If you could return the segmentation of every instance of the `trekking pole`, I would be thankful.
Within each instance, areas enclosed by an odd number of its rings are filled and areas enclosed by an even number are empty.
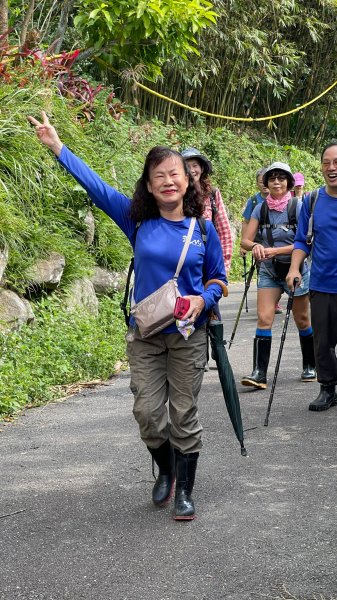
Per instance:
[[[268,426],[269,417],[272,403],[278,374],[279,370],[282,353],[285,339],[291,310],[293,303],[295,290],[299,280],[298,278],[295,278],[293,282],[293,289],[290,294],[288,299],[284,324],[282,333],[280,346],[276,365],[274,375],[267,411],[264,423],[264,426]]]
[[[244,254],[243,257],[244,272],[243,274],[245,286],[246,286],[247,280],[247,269],[246,258],[246,254]],[[248,305],[247,294],[246,297],[246,313],[248,313]]]
[[[245,282],[245,288],[238,312],[234,326],[228,346],[229,350],[231,346],[233,341],[239,321],[243,306],[248,293],[248,292],[254,272],[255,268],[255,261],[252,261],[252,264]]]

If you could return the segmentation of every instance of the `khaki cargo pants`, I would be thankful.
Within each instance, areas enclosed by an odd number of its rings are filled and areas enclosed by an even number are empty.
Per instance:
[[[206,362],[206,327],[204,324],[194,332],[187,342],[180,333],[164,334],[159,333],[147,339],[142,339],[137,329],[135,340],[127,343],[127,350],[131,374],[130,388],[134,396],[134,402],[133,413],[139,425],[141,438],[150,448],[157,448],[169,438],[173,446],[183,453],[190,453],[199,451],[202,446],[201,437],[202,427],[199,421],[197,404]]]

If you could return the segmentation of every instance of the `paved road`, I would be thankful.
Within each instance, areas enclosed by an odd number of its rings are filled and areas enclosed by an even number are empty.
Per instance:
[[[255,328],[255,285],[249,294],[249,312],[243,314],[234,344],[229,352],[239,389],[249,458],[243,458],[225,412],[216,370],[205,374],[200,404],[201,417],[204,427],[204,443],[194,494],[198,517],[193,523],[177,523],[171,519],[170,508],[158,510],[150,503],[152,481],[150,456],[138,438],[137,427],[131,414],[132,398],[128,388],[128,373],[123,373],[104,386],[79,394],[64,401],[25,412],[14,423],[0,426],[0,600],[236,600],[337,598],[336,431],[337,407],[321,414],[308,412],[308,403],[317,394],[318,384],[302,384],[299,380],[301,368],[297,335],[294,325],[290,322],[268,429],[263,426],[269,391],[254,392],[239,385],[240,378],[251,371],[252,339]],[[243,286],[232,286],[230,296],[222,305],[226,336],[230,336]],[[276,360],[283,321],[283,315],[276,317],[271,365],[271,376]]]

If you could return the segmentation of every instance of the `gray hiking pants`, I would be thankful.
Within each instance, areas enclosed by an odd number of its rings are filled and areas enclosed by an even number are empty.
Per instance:
[[[157,448],[169,438],[173,446],[183,453],[189,453],[198,452],[202,446],[201,437],[202,427],[199,421],[197,404],[206,362],[206,327],[204,324],[194,332],[186,342],[180,333],[164,334],[159,333],[147,339],[142,339],[137,329],[135,340],[127,343],[127,350],[131,373],[130,387],[134,397],[133,413],[139,425],[141,438],[150,448]]]

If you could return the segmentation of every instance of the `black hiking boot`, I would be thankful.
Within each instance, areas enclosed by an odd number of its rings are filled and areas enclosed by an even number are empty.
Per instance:
[[[315,365],[315,361],[313,340],[313,336],[312,334],[308,336],[299,336],[302,355],[303,363],[303,370],[301,376],[301,382],[311,382],[317,380]]]
[[[193,520],[195,517],[195,510],[194,503],[191,496],[193,489],[199,453],[182,454],[179,450],[175,449],[176,481],[175,501],[173,518],[176,520]]]
[[[157,506],[166,506],[169,502],[173,492],[175,478],[174,463],[174,452],[169,440],[168,440],[157,449],[147,447],[159,469],[159,473],[153,488],[152,495],[153,503]]]
[[[241,380],[241,384],[245,386],[250,386],[259,389],[265,389],[267,386],[267,372],[269,363],[272,338],[270,337],[258,337],[254,337],[253,360],[254,369],[251,376],[246,376]]]
[[[321,411],[328,410],[332,406],[337,405],[337,397],[335,393],[335,384],[329,385],[325,385],[321,384],[320,388],[320,392],[318,396],[314,401],[309,404],[309,410],[314,411]]]

